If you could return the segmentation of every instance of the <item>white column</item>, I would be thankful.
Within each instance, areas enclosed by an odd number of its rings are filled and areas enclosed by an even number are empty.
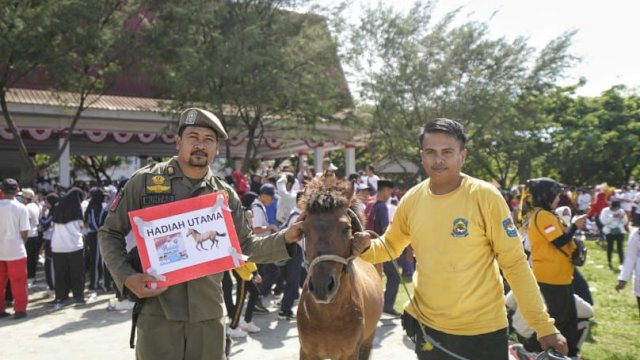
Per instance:
[[[325,149],[319,146],[320,147],[315,148],[314,151],[314,168],[317,174],[323,173],[322,172],[322,162],[325,155]]]
[[[355,144],[347,143],[345,147],[345,176],[347,177],[352,174],[356,173],[355,150],[356,147]]]
[[[147,165],[148,161],[148,156],[139,156],[139,167],[141,168]]]
[[[298,157],[299,161],[298,162],[299,166],[298,171],[302,171],[306,170],[307,165],[308,161],[308,155],[310,155],[306,152],[301,151],[301,152],[298,153]]]
[[[58,163],[59,163],[59,181],[60,185],[64,187],[68,187],[71,185],[70,180],[70,148],[71,142],[69,142],[66,147],[62,153]],[[59,148],[61,148],[67,136],[71,136],[65,131],[62,131],[59,136]]]
[[[236,169],[240,170],[242,166],[243,157],[239,157],[235,156],[237,157],[232,157],[232,166],[234,170]]]

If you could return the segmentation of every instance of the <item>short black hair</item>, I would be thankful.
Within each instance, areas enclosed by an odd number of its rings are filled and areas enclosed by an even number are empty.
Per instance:
[[[422,149],[422,145],[425,134],[430,133],[443,133],[448,134],[454,137],[459,140],[461,144],[461,148],[464,148],[466,144],[466,138],[464,126],[460,123],[454,120],[449,119],[445,118],[438,118],[431,121],[424,125],[422,132],[419,137],[419,145]]]

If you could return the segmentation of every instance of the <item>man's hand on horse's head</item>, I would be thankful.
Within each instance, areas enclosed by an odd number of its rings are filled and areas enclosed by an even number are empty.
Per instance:
[[[157,288],[154,289],[147,287],[147,283],[152,282],[157,282],[158,280],[153,276],[149,274],[140,273],[132,275],[125,278],[124,285],[131,291],[139,298],[144,298],[153,297],[159,295],[168,289],[167,287]]]
[[[298,221],[291,225],[287,228],[284,235],[286,244],[290,244],[295,243],[301,240],[303,237],[302,225],[303,221],[299,218]]]
[[[351,245],[352,255],[355,256],[359,256],[369,248],[371,244],[371,235],[367,232],[355,232],[353,240]]]

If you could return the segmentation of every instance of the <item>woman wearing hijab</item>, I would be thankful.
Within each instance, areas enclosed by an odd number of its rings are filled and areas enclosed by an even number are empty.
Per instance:
[[[569,257],[575,248],[575,244],[572,240],[574,234],[578,228],[584,228],[586,215],[575,218],[567,230],[560,219],[553,211],[558,205],[563,186],[554,180],[548,178],[528,179],[523,196],[523,216],[528,237],[531,247],[531,257],[533,271],[547,306],[549,315],[555,319],[555,327],[566,337],[569,349],[569,357],[578,356],[578,348],[579,336],[577,324],[577,314],[572,283],[574,270],[574,266]]]
[[[74,187],[67,192],[65,196],[61,197],[58,204],[53,212],[53,221],[54,229],[51,242],[55,275],[55,299],[51,304],[58,309],[68,300],[70,289],[73,294],[73,298],[76,304],[85,304],[83,293],[84,289],[83,232],[84,225],[81,204],[84,198],[84,192],[80,189]]]
[[[106,206],[105,200],[108,195],[105,191],[99,188],[94,188],[90,190],[90,200],[84,215],[84,222],[87,227],[86,240],[86,246],[88,254],[89,270],[90,277],[89,282],[89,290],[106,290],[109,285],[104,280],[104,270],[98,244],[97,232],[99,228],[103,224],[108,212]]]

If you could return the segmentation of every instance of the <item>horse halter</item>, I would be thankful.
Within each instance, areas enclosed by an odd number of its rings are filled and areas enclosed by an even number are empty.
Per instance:
[[[308,274],[310,274],[314,266],[321,262],[331,261],[340,263],[344,265],[343,272],[347,273],[350,271],[351,265],[353,261],[357,256],[352,255],[346,258],[337,255],[331,254],[317,256],[313,261],[309,264],[306,258],[306,252],[302,251],[305,258],[303,262]],[[347,214],[351,220],[352,224],[356,225],[355,232],[363,231],[363,227],[356,213],[351,209],[347,207]]]

